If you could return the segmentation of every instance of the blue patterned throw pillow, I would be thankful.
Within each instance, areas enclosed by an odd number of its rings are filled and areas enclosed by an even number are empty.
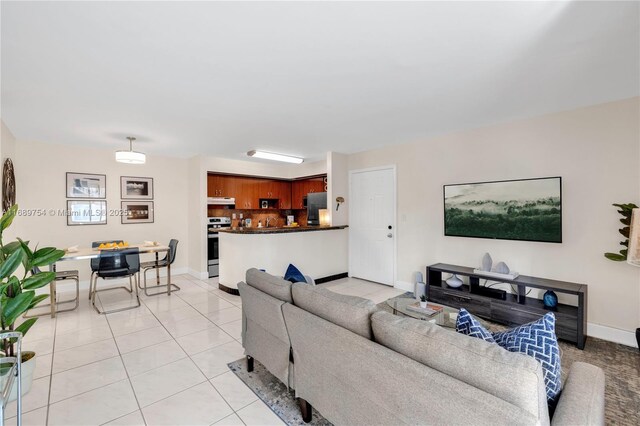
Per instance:
[[[548,403],[554,405],[561,391],[561,363],[559,346],[555,332],[555,317],[553,313],[548,313],[538,320],[506,331],[492,334],[497,344],[511,352],[520,352],[533,357],[542,365]]]
[[[469,336],[479,338],[491,343],[496,343],[491,333],[483,327],[481,323],[475,318],[465,309],[461,308],[458,314],[456,322],[456,331]]]
[[[289,264],[289,265],[284,276],[284,279],[293,282],[291,283],[299,282],[306,283],[306,280],[304,276],[299,270],[299,269],[292,264]]]

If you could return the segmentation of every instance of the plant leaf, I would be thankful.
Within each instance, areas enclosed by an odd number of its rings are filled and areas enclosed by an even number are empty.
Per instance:
[[[24,336],[37,320],[39,318],[30,318],[15,328],[15,331],[17,331],[21,332]]]
[[[17,214],[18,206],[19,205],[15,204],[13,206],[6,211],[0,220],[0,233],[9,227]]]
[[[29,305],[27,309],[28,310],[32,309],[44,300],[49,298],[51,296],[48,294],[42,294],[35,296]]]
[[[626,260],[626,256],[623,256],[619,254],[615,253],[605,253],[604,256],[608,259],[614,261],[624,261]]]
[[[54,272],[42,272],[30,276],[23,281],[22,285],[23,289],[34,290],[45,286],[55,279],[56,273]]]
[[[620,234],[621,234],[627,238],[629,238],[630,228],[631,227],[625,227],[621,229],[619,229]]]
[[[24,254],[23,250],[16,250],[7,257],[0,267],[0,279],[4,279],[13,273],[18,267],[21,264]]]
[[[32,291],[28,291],[20,294],[13,298],[7,298],[3,306],[2,315],[5,326],[13,324],[17,318],[25,312],[33,299],[36,293]]]
[[[34,257],[32,263],[33,266],[47,266],[54,263],[66,254],[64,251],[53,248],[44,248],[39,250],[34,253]]]
[[[622,241],[621,240],[620,245],[628,247],[629,244],[629,240],[624,240],[626,241]]]

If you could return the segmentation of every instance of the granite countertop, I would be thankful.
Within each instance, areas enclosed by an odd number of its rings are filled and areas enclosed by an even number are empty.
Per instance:
[[[259,227],[230,228],[218,229],[219,232],[222,232],[236,234],[275,234],[284,233],[305,232],[322,231],[344,229],[349,226],[309,226],[287,227],[273,227],[265,228],[267,227],[257,228]]]

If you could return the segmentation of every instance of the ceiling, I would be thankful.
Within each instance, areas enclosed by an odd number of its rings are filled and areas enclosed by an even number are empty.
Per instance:
[[[141,141],[135,148],[153,154],[186,157],[200,154],[239,158],[251,149],[262,149],[319,159],[328,151],[350,153],[393,144],[420,141],[439,134],[636,96],[640,94],[640,4],[636,2],[506,2],[350,3],[328,2],[1,2],[1,117],[18,139],[119,149],[127,147],[126,136],[133,135]]]

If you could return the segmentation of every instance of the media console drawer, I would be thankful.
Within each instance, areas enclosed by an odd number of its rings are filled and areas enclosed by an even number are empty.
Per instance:
[[[484,294],[478,294],[477,286],[484,277],[474,272],[473,268],[444,264],[436,264],[427,267],[427,280],[429,300],[459,309],[464,308],[473,314],[494,322],[510,326],[516,326],[537,320],[547,312],[554,312],[556,319],[556,334],[558,338],[575,343],[579,349],[583,349],[586,339],[586,313],[588,289],[586,285],[534,277],[523,276],[502,281],[517,287],[517,294],[507,294],[505,300],[490,297]],[[540,299],[527,297],[527,288],[546,290],[577,296],[578,306],[558,304],[556,311],[547,310]],[[442,273],[453,274],[469,278],[470,285],[464,285],[458,288],[450,288],[442,279]]]

